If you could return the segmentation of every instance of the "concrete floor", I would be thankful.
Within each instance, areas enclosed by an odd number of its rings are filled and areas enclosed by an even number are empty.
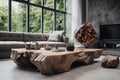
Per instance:
[[[12,60],[8,59],[0,59],[0,80],[120,80],[120,63],[118,67],[119,68],[114,69],[102,68],[101,66],[101,62],[100,62],[103,58],[103,56],[102,56],[98,59],[96,59],[94,63],[89,65],[83,65],[85,66],[77,65],[76,67],[76,64],[72,65],[72,69],[68,72],[63,73],[49,76],[45,75],[43,75],[39,72],[37,72],[33,70],[22,69],[17,66]]]

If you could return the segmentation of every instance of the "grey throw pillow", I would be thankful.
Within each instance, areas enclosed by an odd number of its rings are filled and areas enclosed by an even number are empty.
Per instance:
[[[62,41],[63,33],[65,32],[61,31],[53,31],[52,35],[51,33],[48,39],[48,41],[58,42]]]

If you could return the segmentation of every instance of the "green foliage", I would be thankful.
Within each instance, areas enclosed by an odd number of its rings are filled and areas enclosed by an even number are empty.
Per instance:
[[[53,1],[55,0],[44,0],[44,5],[47,7],[53,8]]]
[[[41,32],[41,24],[40,26],[41,22],[41,15],[40,12],[41,14],[41,9],[37,7],[31,6],[30,7],[30,32]]]
[[[12,22],[11,20],[12,24],[11,22],[12,26],[12,31],[17,32],[26,32],[26,13],[27,15],[26,10],[26,4],[21,3],[13,1],[12,2]],[[34,6],[30,5],[30,25],[29,23],[30,27],[30,32],[41,32],[41,8]],[[43,28],[45,33],[51,33],[53,30],[54,24],[53,26],[54,20],[54,12],[49,10],[44,9],[44,23],[43,27],[45,28]],[[8,10],[6,6],[1,7],[0,5],[0,30],[3,31],[7,31],[8,25]],[[64,19],[64,15],[61,13],[56,13],[56,29],[59,30],[63,30],[64,26],[63,25]],[[63,1],[65,0],[56,0],[56,9],[59,10],[63,10],[64,8],[64,3]],[[45,1],[44,4],[45,7],[53,8],[54,2],[54,0],[43,0]],[[41,0],[30,0],[30,2],[36,4],[41,5]],[[15,5],[17,5],[17,9],[16,7]]]
[[[53,12],[48,10],[44,10],[44,32],[47,33],[51,33],[53,30],[53,23],[54,19],[53,21],[54,15],[53,17]]]
[[[64,1],[66,0],[56,0],[56,9],[60,10],[64,10]]]
[[[7,6],[2,7],[4,6],[0,6],[0,31],[6,31],[7,30],[8,22],[7,23],[8,17],[8,13],[7,10],[8,12]]]
[[[16,3],[18,5],[18,9],[20,10],[16,10],[16,7],[15,9],[13,5],[12,8],[12,31],[15,32],[25,32],[26,30],[26,11],[25,13],[26,9],[26,5],[24,4],[18,3],[20,4]]]
[[[41,1],[43,0],[30,0],[30,2],[36,4],[41,5]]]

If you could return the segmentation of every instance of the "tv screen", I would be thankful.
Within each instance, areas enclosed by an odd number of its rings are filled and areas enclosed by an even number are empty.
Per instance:
[[[120,24],[111,24],[109,25],[100,25],[100,39],[120,39]]]

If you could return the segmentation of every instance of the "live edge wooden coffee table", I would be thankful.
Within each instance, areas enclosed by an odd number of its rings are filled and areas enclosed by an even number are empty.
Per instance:
[[[93,62],[94,60],[95,59],[100,57],[101,53],[104,50],[100,49],[76,49],[73,51],[68,51],[58,52],[48,51],[43,49],[39,50],[34,50],[18,49],[12,49],[11,52],[11,58],[18,66],[27,67],[35,67],[43,74],[53,74],[63,72],[69,71],[71,66],[73,62],[77,61],[82,62],[86,64],[89,64]]]

